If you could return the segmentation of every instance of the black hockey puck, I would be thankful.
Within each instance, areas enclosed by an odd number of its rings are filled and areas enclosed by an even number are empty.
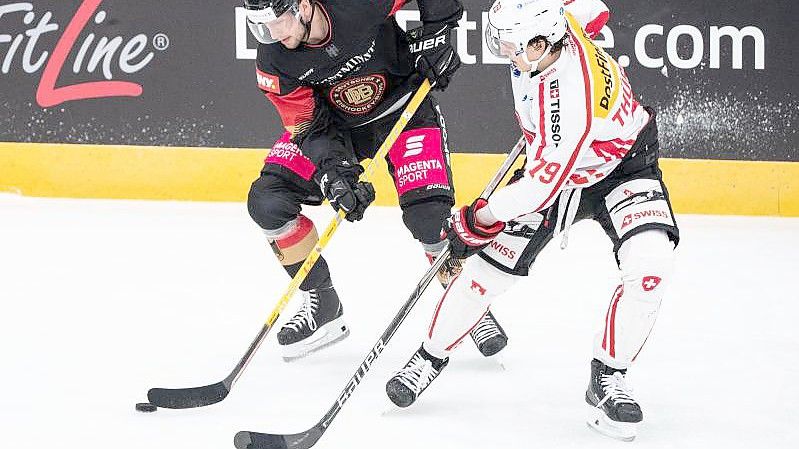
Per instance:
[[[148,413],[157,411],[157,406],[154,405],[150,403],[138,403],[135,405],[135,409],[140,412],[143,412]]]

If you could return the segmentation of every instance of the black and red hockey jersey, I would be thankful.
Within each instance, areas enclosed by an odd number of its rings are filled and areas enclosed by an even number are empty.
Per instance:
[[[305,44],[291,51],[279,43],[258,45],[256,66],[258,86],[276,107],[284,126],[300,144],[304,154],[316,163],[326,156],[324,140],[328,126],[334,125],[340,129],[348,129],[372,122],[401,109],[412,94],[418,83],[406,36],[395,20],[394,13],[410,0],[316,0],[328,24],[330,32],[325,40],[315,45]],[[459,0],[418,0],[422,21],[428,23],[444,22],[456,25],[462,14],[463,7]]]

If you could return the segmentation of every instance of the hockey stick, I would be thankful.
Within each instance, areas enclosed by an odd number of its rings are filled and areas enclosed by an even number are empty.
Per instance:
[[[256,337],[251,343],[247,351],[229,375],[220,382],[204,386],[176,389],[153,388],[148,391],[148,401],[159,407],[177,409],[200,407],[216,403],[225,399],[284,309],[310,271],[342,221],[345,217],[345,211],[339,210],[322,235],[315,246],[289,284],[287,288]],[[370,179],[379,160],[384,159],[390,149],[394,144],[431,89],[429,81],[425,79],[407,105],[381,146],[365,169],[360,179],[366,181]]]
[[[350,379],[336,401],[318,423],[311,428],[301,433],[284,435],[280,434],[270,434],[246,431],[238,432],[233,439],[236,449],[304,449],[311,448],[320,439],[351,395],[369,371],[371,367],[412,309],[449,255],[449,247],[446,247],[441,253],[424,275],[409,298],[397,314]],[[524,148],[526,140],[522,137],[513,148],[497,172],[483,191],[481,197],[486,198],[491,195],[510,169]]]

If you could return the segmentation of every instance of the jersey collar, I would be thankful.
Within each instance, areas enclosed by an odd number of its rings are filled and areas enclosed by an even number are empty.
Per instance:
[[[305,46],[309,48],[319,48],[323,47],[327,45],[331,42],[332,38],[333,30],[332,22],[329,14],[323,4],[317,2],[314,4],[319,6],[327,22],[328,26],[328,32],[326,37],[318,44],[310,44],[306,43]]]

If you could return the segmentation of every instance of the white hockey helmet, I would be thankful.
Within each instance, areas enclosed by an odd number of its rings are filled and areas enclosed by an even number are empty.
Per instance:
[[[550,47],[562,39],[566,32],[566,21],[563,0],[496,0],[490,9],[488,15],[488,22],[485,29],[485,40],[488,48],[494,56],[504,57],[508,55],[502,52],[503,47],[514,50],[515,54],[523,54],[530,40],[540,36],[544,37]]]

